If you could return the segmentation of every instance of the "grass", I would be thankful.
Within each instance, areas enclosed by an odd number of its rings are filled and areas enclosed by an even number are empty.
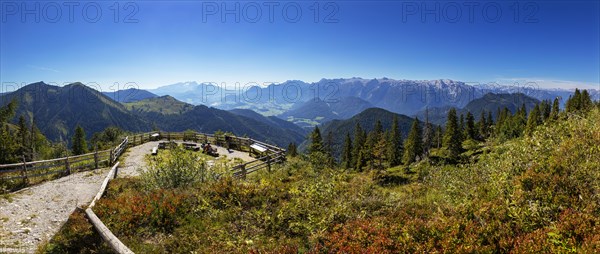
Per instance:
[[[176,252],[181,253],[296,253],[300,252],[337,253],[426,253],[434,252],[483,253],[596,253],[600,252],[600,176],[599,168],[600,112],[596,110],[584,118],[575,118],[538,127],[533,135],[501,143],[466,144],[469,148],[460,164],[434,163],[428,160],[380,171],[357,172],[314,165],[304,158],[290,158],[284,166],[274,166],[272,172],[260,171],[244,180],[226,177],[179,188],[147,189],[139,178],[117,179],[110,182],[106,196],[98,202],[95,211],[111,230],[135,252],[146,253]]]
[[[36,253],[113,253],[109,246],[105,243],[103,241],[100,235],[96,233],[91,224],[85,216],[85,212],[81,209],[76,209],[74,213],[70,215],[68,220],[59,231],[59,232],[50,239],[39,246]]]

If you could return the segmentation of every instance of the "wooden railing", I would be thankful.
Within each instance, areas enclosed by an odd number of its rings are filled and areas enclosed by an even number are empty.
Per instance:
[[[160,140],[173,140],[192,141],[202,143],[210,142],[219,146],[230,148],[234,150],[252,153],[251,144],[259,144],[267,148],[267,152],[255,160],[234,166],[230,171],[234,177],[245,178],[246,175],[261,169],[266,169],[270,171],[271,167],[274,163],[279,163],[285,161],[286,150],[277,146],[249,138],[243,137],[220,135],[192,132],[166,132],[159,131],[155,132],[151,132],[134,135],[129,137],[129,146],[136,146],[150,141],[157,140],[151,135],[158,134]]]
[[[119,164],[118,161],[112,168],[109,172],[102,184],[97,194],[85,211],[88,218],[98,233],[104,240],[112,249],[115,253],[124,254],[132,254],[133,252],[116,237],[97,216],[92,209],[105,192],[109,182],[111,178],[116,178]]]
[[[127,136],[121,143],[114,148],[75,156],[69,156],[61,158],[46,160],[17,163],[0,165],[0,183],[7,183],[12,182],[11,185],[23,187],[36,183],[55,178],[68,175],[72,173],[92,170],[113,165],[124,151],[128,144]],[[14,181],[22,181],[16,183]]]

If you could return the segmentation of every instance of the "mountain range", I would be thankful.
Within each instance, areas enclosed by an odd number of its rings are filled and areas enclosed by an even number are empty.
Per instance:
[[[14,98],[18,101],[17,115],[24,115],[28,121],[34,120],[39,129],[51,140],[64,140],[70,138],[77,123],[83,127],[89,135],[110,126],[116,126],[132,132],[148,131],[156,128],[167,131],[181,131],[189,129],[205,132],[227,131],[284,146],[290,142],[303,143],[308,131],[316,125],[322,125],[324,131],[335,130],[335,134],[343,135],[355,121],[364,122],[367,129],[373,124],[374,118],[369,113],[389,120],[396,114],[407,123],[401,128],[408,127],[411,118],[405,115],[417,116],[424,121],[424,110],[427,109],[430,122],[443,125],[449,107],[457,107],[460,113],[472,112],[477,119],[482,110],[495,112],[499,108],[507,107],[512,111],[524,103],[529,110],[540,100],[528,95],[536,95],[544,98],[567,97],[571,94],[563,90],[548,90],[518,94],[496,93],[479,94],[488,90],[506,91],[505,88],[476,87],[462,82],[447,80],[417,81],[404,80],[351,78],[347,79],[323,79],[318,82],[289,81],[264,87],[255,86],[247,90],[227,90],[211,84],[191,82],[174,84],[149,91],[131,89],[107,93],[101,93],[80,83],[75,83],[61,87],[49,85],[39,82],[25,86],[16,91],[0,95],[0,105],[4,105]],[[592,97],[598,97],[598,90],[590,90]],[[341,138],[336,136],[336,142]]]
[[[537,87],[533,84],[528,84],[521,86],[510,86],[483,84],[483,85],[445,79],[435,80],[398,80],[385,78],[375,79],[355,78],[323,79],[317,82],[309,83],[297,80],[292,80],[281,83],[264,85],[260,84],[223,88],[213,83],[184,82],[158,88],[149,91],[159,95],[170,95],[182,101],[197,105],[201,104],[227,110],[238,108],[249,109],[268,116],[276,115],[293,121],[304,126],[313,126],[331,119],[345,118],[331,112],[340,112],[335,110],[328,110],[323,101],[331,106],[331,102],[342,101],[346,98],[357,98],[369,104],[369,107],[379,107],[395,113],[410,115],[416,115],[428,108],[440,108],[447,107],[464,108],[470,101],[480,98],[489,93],[521,93],[539,100],[552,100],[559,96],[562,107],[572,90],[563,89],[545,89]],[[318,114],[307,114],[306,110],[296,110],[302,107],[325,110]],[[600,90],[588,90],[593,98],[600,98]],[[317,116],[321,120],[314,120]]]
[[[246,136],[285,147],[290,142],[300,143],[305,139],[304,131],[298,127],[279,119],[280,121],[260,115],[250,117],[202,105],[196,106],[182,102],[168,96],[148,98],[134,102],[120,103],[101,93],[80,83],[75,83],[61,87],[49,85],[42,82],[38,82],[23,87],[16,91],[0,96],[0,106],[4,106],[13,100],[17,100],[16,116],[23,115],[29,123],[33,120],[42,133],[50,139],[55,141],[64,140],[68,141],[77,125],[83,127],[89,138],[93,133],[101,131],[112,125],[131,132],[144,132],[156,128],[166,131],[184,131],[189,129],[207,133],[211,133],[219,130],[233,133],[240,136]]]

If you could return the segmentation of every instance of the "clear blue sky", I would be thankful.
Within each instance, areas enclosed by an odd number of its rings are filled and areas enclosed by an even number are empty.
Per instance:
[[[126,2],[120,2],[118,15],[113,1],[69,6],[61,2],[9,2],[1,0],[0,78],[2,82],[30,83],[41,80],[58,84],[77,81],[100,84],[105,91],[113,83],[135,82],[142,88],[151,88],[183,81],[242,83],[280,82],[292,79],[316,81],[322,78],[348,77],[410,79],[451,79],[470,82],[520,82],[533,79],[543,86],[597,86],[600,82],[600,5],[597,1],[550,1],[526,3],[511,1],[482,2],[475,6],[466,6],[464,2],[362,1],[336,2],[327,6],[323,1],[316,7],[313,1],[283,2],[270,6],[260,2],[239,2],[147,1],[126,7]],[[224,8],[240,15],[238,23],[235,14],[226,14],[222,21]],[[301,16],[296,15],[297,7],[302,11]],[[262,14],[257,16],[257,6]],[[97,8],[103,13],[96,15]]]

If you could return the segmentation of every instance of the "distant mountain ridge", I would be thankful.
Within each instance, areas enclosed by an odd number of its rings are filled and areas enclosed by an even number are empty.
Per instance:
[[[124,90],[120,90],[112,92],[103,92],[103,94],[114,100],[118,102],[124,103],[133,102],[145,99],[158,97],[158,95],[152,93],[145,90],[133,88],[131,88]]]
[[[328,101],[348,97],[356,97],[369,103],[374,107],[382,108],[399,114],[414,115],[427,108],[444,107],[449,106],[457,108],[463,108],[472,100],[480,98],[488,93],[521,93],[539,100],[550,99],[561,96],[563,104],[573,91],[569,90],[539,88],[529,84],[523,87],[495,85],[484,85],[468,83],[446,79],[432,80],[398,80],[386,78],[367,79],[353,78],[323,79],[317,82],[309,83],[297,80],[293,80],[261,87],[256,87],[243,91],[234,91],[236,87],[221,88],[215,84],[190,82],[180,83],[159,88],[151,91],[159,94],[172,92],[172,96],[182,101],[197,105],[201,104],[208,105],[227,110],[237,108],[251,109],[264,115],[279,115],[283,117],[293,106],[314,100]],[[593,98],[600,98],[600,90],[589,90]]]
[[[117,126],[130,131],[140,132],[150,130],[150,126],[143,120],[130,113],[124,106],[101,93],[80,83],[74,83],[61,87],[49,85],[42,82],[38,82],[23,87],[11,93],[0,96],[0,104],[5,105],[13,99],[17,100],[18,104],[15,115],[25,115],[29,123],[33,118],[35,123],[42,133],[52,140],[67,140],[72,134],[77,124],[81,125],[89,134],[100,131],[110,126]]]
[[[383,129],[387,130],[391,129],[394,117],[398,117],[398,122],[402,137],[406,138],[413,122],[415,119],[405,115],[395,113],[379,108],[369,108],[354,116],[348,119],[342,120],[335,120],[325,123],[320,126],[321,134],[324,140],[325,140],[329,132],[331,132],[333,136],[334,155],[338,158],[342,150],[342,147],[346,133],[350,133],[352,139],[354,136],[356,123],[360,124],[362,129],[368,132],[373,130],[376,122],[381,121]],[[306,147],[309,141],[305,141],[300,148]]]
[[[296,105],[291,109],[278,116],[302,127],[311,128],[318,124],[337,119],[347,119],[359,113],[368,108],[374,107],[368,102],[357,97],[345,97],[337,99],[333,99],[329,101],[325,101],[317,98]]]
[[[151,112],[165,114],[182,114],[194,108],[194,105],[179,101],[173,97],[168,95],[163,96],[148,98],[133,102],[125,103],[124,104],[128,110],[137,113],[149,113]]]
[[[510,112],[515,113],[524,104],[528,113],[537,104],[541,101],[521,93],[510,94],[502,93],[499,94],[489,93],[482,97],[471,101],[463,108],[457,108],[457,115],[466,115],[468,111],[474,115],[475,119],[479,119],[482,111],[488,112],[492,111],[492,116],[496,119],[498,110],[506,107]],[[444,107],[431,108],[427,111],[430,122],[441,125],[445,124],[447,118],[447,114],[451,107],[449,105]],[[421,111],[416,114],[420,119],[425,119],[426,111]]]
[[[148,98],[140,101],[122,104],[95,90],[80,83],[74,83],[63,87],[53,86],[40,82],[25,86],[14,92],[0,96],[0,105],[5,105],[14,99],[18,102],[16,115],[25,115],[28,122],[33,118],[35,123],[43,134],[52,140],[68,140],[72,136],[76,126],[81,125],[89,136],[96,132],[103,131],[106,127],[115,126],[131,132],[144,132],[156,128],[166,131],[184,131],[189,129],[207,133],[211,133],[219,130],[231,132],[240,136],[246,135],[253,138],[285,147],[290,142],[300,143],[305,138],[299,127],[292,127],[293,124],[280,120],[259,121],[249,117],[218,109],[204,106],[195,106],[179,101],[169,96],[154,98]]]

